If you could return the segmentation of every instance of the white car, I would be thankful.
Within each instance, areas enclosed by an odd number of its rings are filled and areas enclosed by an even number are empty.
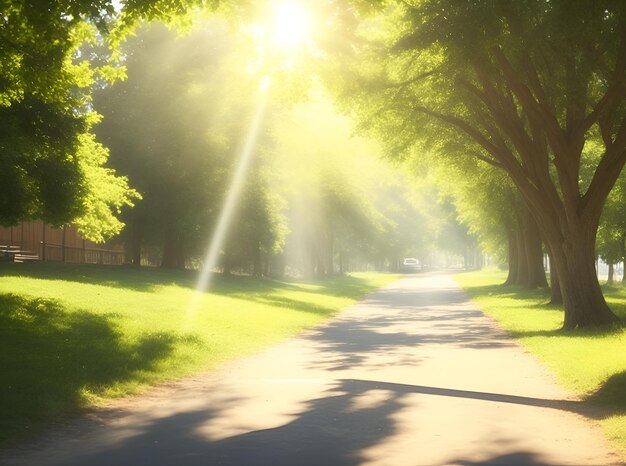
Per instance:
[[[413,273],[417,272],[421,270],[421,265],[419,261],[417,259],[413,258],[405,258],[401,266],[401,272],[406,273]]]

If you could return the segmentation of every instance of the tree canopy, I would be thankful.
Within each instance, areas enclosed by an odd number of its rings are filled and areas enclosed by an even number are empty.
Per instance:
[[[57,226],[74,221],[85,236],[98,241],[120,231],[121,227],[115,216],[121,206],[131,204],[136,195],[128,186],[126,180],[105,167],[107,151],[94,142],[90,130],[97,117],[91,110],[91,87],[99,80],[110,80],[119,74],[115,68],[105,63],[94,63],[80,51],[83,44],[97,42],[100,34],[107,32],[114,13],[112,1],[74,1],[46,2],[45,6],[27,1],[3,1],[3,15],[0,24],[0,120],[2,128],[0,135],[0,161],[3,179],[0,189],[0,224],[12,225],[20,220],[38,218]],[[116,188],[102,189],[106,185]]]
[[[394,154],[415,150],[417,144],[445,138],[462,141],[459,151],[440,151],[440,156],[472,156],[507,172],[539,226],[560,278],[566,312],[565,327],[587,326],[614,321],[595,278],[594,243],[603,205],[626,160],[625,82],[626,62],[626,7],[622,2],[550,1],[491,2],[479,1],[468,4],[445,0],[434,0],[415,3],[392,3],[377,21],[362,22],[356,30],[353,56],[344,87],[345,100],[366,127],[385,139]],[[590,173],[588,184],[581,180],[581,162],[587,158],[587,141],[599,139],[604,150]]]

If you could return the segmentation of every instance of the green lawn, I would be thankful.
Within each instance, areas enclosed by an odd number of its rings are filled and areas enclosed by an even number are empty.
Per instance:
[[[293,335],[328,318],[368,292],[397,278],[389,274],[354,274],[314,283],[282,282],[241,277],[215,277],[211,293],[203,294],[198,308],[193,312],[188,309],[194,292],[195,274],[191,272],[39,263],[27,264],[0,263],[0,410],[0,444],[7,444],[56,420],[73,414],[111,398],[138,392],[155,383],[212,369],[227,360],[256,351],[263,347]]]
[[[529,291],[500,285],[507,278],[503,272],[491,270],[460,274],[455,277],[482,310],[494,318],[513,336],[552,371],[563,386],[572,391],[591,404],[596,405],[603,414],[600,423],[618,448],[626,453],[626,328],[621,326],[601,331],[564,331],[560,329],[563,322],[563,309],[548,306],[549,297],[547,291]],[[626,320],[626,288],[619,287],[605,287],[605,296],[613,311]]]

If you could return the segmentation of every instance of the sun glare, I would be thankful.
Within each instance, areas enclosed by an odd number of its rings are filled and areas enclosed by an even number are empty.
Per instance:
[[[303,44],[306,40],[310,32],[311,24],[311,18],[309,13],[305,7],[301,4],[296,2],[282,2],[276,4],[274,8],[271,32],[274,46],[280,49],[293,50]]]

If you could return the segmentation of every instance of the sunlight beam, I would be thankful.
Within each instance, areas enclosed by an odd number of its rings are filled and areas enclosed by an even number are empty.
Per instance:
[[[235,212],[240,195],[244,185],[246,176],[252,157],[258,137],[266,106],[271,80],[269,76],[265,76],[260,82],[259,89],[260,98],[255,115],[253,119],[232,180],[214,232],[196,285],[194,294],[188,309],[187,322],[191,322],[198,307],[202,296],[210,287],[212,271],[216,266]]]

